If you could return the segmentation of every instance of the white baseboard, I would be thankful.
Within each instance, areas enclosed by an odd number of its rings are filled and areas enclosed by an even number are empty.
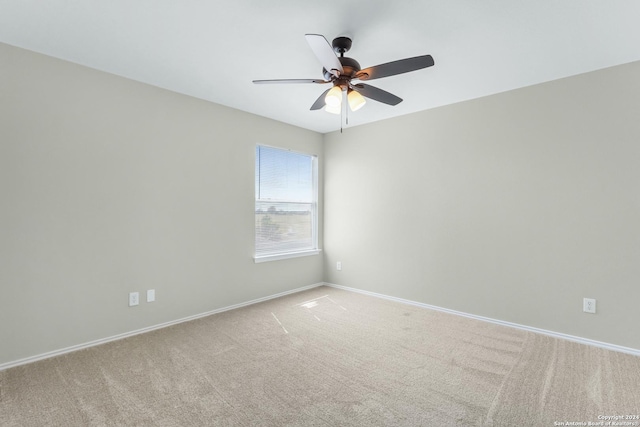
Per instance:
[[[614,351],[640,356],[640,349],[636,349],[570,335],[528,326],[467,313],[400,298],[363,290],[325,282],[324,285],[335,288],[367,295],[398,302],[447,313],[487,322],[549,336]]]
[[[425,308],[487,322],[554,337],[609,350],[640,356],[640,350],[556,332],[514,323],[471,314],[396,297],[325,282],[313,284],[276,294],[217,309],[187,317],[116,335],[84,343],[13,361],[0,364],[0,371],[79,350],[88,348],[170,326],[227,311],[266,301],[272,299],[307,290],[324,285],[330,287],[358,293]]]
[[[262,302],[306,290],[325,285],[321,282],[272,295],[233,305],[190,316],[172,321],[167,322],[124,333],[84,343],[17,360],[0,364],[0,371],[45,359],[111,342],[144,333],[200,318],[227,311]]]

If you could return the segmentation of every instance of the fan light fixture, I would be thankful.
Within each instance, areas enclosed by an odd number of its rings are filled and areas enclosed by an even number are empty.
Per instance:
[[[341,114],[342,106],[343,91],[341,87],[336,85],[328,91],[325,97],[325,111],[334,114]],[[366,103],[365,98],[360,93],[350,88],[347,91],[347,100],[351,111],[356,111],[363,107]]]
[[[366,103],[365,99],[361,94],[356,91],[352,89],[349,89],[347,99],[348,97],[348,101],[351,111],[356,111],[363,107]]]
[[[325,97],[325,104],[329,107],[338,107],[341,105],[342,95],[342,91],[340,87],[338,86],[334,86],[327,94]]]

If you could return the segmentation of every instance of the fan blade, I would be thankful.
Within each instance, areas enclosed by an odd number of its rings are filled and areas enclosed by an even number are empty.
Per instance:
[[[334,52],[331,46],[324,36],[317,34],[306,34],[305,37],[312,50],[324,68],[326,70],[334,74],[336,73],[342,74],[344,71],[340,61]]]
[[[329,83],[331,82],[319,79],[275,79],[273,80],[253,80],[253,83],[258,84],[288,84],[309,83],[315,83],[320,84]]]
[[[403,101],[402,99],[390,93],[376,87],[360,83],[360,84],[353,85],[353,89],[357,91],[365,97],[390,105],[396,105]]]
[[[356,78],[363,80],[371,80],[396,75],[421,69],[429,67],[434,65],[434,61],[431,55],[425,55],[391,62],[367,68],[362,70],[356,74]]]
[[[310,110],[318,110],[324,107],[325,105],[325,97],[327,94],[331,89],[331,88],[322,93],[320,96],[314,103],[311,107]]]

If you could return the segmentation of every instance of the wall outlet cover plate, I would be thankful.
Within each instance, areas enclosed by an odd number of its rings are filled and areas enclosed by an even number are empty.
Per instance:
[[[584,298],[583,301],[583,311],[589,313],[596,313],[596,300],[591,298]]]
[[[129,294],[129,306],[135,306],[139,305],[139,293],[137,292],[132,292],[130,293]]]

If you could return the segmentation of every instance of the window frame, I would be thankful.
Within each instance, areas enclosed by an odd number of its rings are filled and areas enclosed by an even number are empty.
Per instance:
[[[319,208],[318,161],[318,156],[310,153],[287,148],[257,143],[254,149],[254,242],[254,262],[258,263],[288,259],[316,255],[322,251],[319,247],[319,221],[318,216]],[[310,157],[312,166],[312,191],[311,214],[311,236],[312,248],[308,249],[279,252],[261,255],[256,255],[256,239],[257,233],[255,217],[256,207],[257,202],[263,201],[272,201],[269,199],[259,199],[255,197],[259,190],[255,186],[259,184],[255,175],[256,167],[258,160],[257,153],[259,147],[263,147],[293,153]],[[290,202],[295,203],[295,201],[279,200],[276,202]]]

